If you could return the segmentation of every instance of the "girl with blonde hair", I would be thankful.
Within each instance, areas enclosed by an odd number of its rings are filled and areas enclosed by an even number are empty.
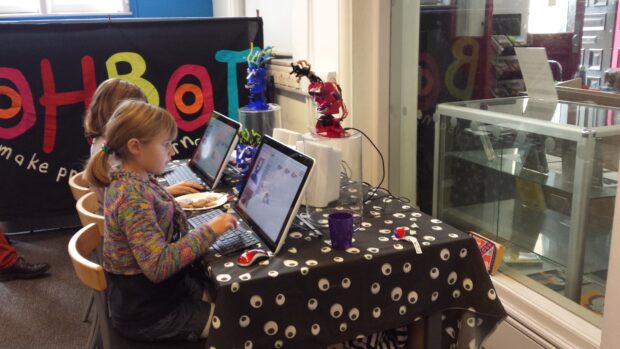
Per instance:
[[[140,340],[195,340],[208,335],[210,320],[214,309],[213,305],[202,300],[206,297],[204,285],[190,275],[188,267],[205,253],[215,238],[237,225],[234,217],[224,213],[210,222],[189,231],[186,216],[171,194],[162,188],[153,176],[162,172],[173,153],[172,144],[177,135],[177,127],[175,121],[167,111],[141,101],[129,100],[121,103],[105,126],[104,136],[106,141],[101,148],[90,160],[85,171],[86,178],[97,186],[106,187],[104,205],[105,226],[103,250],[103,265],[108,282],[108,300],[113,326],[123,335]],[[120,163],[120,167],[111,171],[108,160],[113,154]]]

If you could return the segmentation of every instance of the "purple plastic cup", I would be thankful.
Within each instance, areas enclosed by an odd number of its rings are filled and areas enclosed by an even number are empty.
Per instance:
[[[337,250],[344,250],[352,246],[353,224],[353,214],[346,212],[338,212],[328,215],[328,221],[330,234],[330,238],[332,243],[332,247]]]

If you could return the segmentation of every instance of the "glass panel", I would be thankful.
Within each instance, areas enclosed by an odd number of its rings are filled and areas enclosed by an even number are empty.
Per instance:
[[[41,10],[39,9],[40,1],[38,0],[22,0],[18,2],[11,0],[0,0],[0,14],[4,15],[7,14],[9,15],[14,14],[24,14],[37,13]]]
[[[603,310],[615,196],[617,191],[620,127],[614,126],[619,118],[620,110],[566,102],[558,103],[549,113],[544,110],[539,114],[528,108],[527,98],[453,103],[458,108],[440,109],[437,138],[438,156],[438,187],[435,213],[438,217],[463,230],[475,230],[505,245],[504,264],[500,270],[510,275],[590,321],[598,325]],[[537,126],[540,120],[566,126],[565,132],[555,130],[553,135],[545,133],[546,128]],[[570,305],[570,299],[581,306]],[[491,120],[485,123],[476,120]]]
[[[390,114],[390,186],[398,190],[415,184],[416,202],[422,210],[464,230],[476,230],[506,245],[505,262],[501,271],[596,325],[600,325],[609,259],[610,233],[617,183],[620,140],[620,112],[602,105],[620,107],[620,40],[617,1],[569,0],[476,0],[422,1],[418,18],[408,10],[411,0],[393,0],[392,4]],[[529,99],[515,50],[519,46],[545,48],[553,79],[562,83],[558,99],[571,102],[548,103]],[[409,74],[411,46],[418,45],[418,79]],[[406,124],[414,114],[409,107],[417,103],[417,125]],[[404,166],[415,169],[415,179],[407,180]],[[419,35],[414,35],[407,23],[419,23]],[[413,148],[417,162],[411,166]],[[442,102],[449,104],[437,111]]]
[[[129,12],[127,1],[123,0],[47,0],[48,2],[49,13],[56,14],[79,13],[99,13],[110,14],[125,13]]]

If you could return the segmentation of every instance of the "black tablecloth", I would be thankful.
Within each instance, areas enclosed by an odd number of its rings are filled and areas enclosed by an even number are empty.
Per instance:
[[[414,320],[440,314],[442,322],[441,333],[431,334],[443,348],[477,348],[483,340],[505,316],[505,312],[496,294],[475,242],[468,235],[410,207],[392,198],[385,198],[367,206],[363,225],[355,232],[353,247],[345,251],[331,249],[328,231],[321,237],[313,236],[312,231],[292,229],[283,248],[278,255],[258,265],[246,268],[236,267],[237,254],[230,256],[208,255],[209,273],[215,285],[216,307],[206,348],[317,348],[376,332],[409,324]],[[417,236],[422,248],[422,254],[417,254],[411,242],[393,239],[393,228],[406,225],[409,234]]]

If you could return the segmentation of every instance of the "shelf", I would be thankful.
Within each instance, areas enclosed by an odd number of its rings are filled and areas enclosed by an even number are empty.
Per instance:
[[[485,154],[484,150],[460,151],[446,153],[446,157],[452,157],[474,163],[478,165],[529,181],[536,183],[568,193],[572,193],[573,189],[573,181],[564,179],[561,173],[551,170],[546,174],[534,171],[524,167],[519,152],[519,148],[505,148],[503,149],[494,149],[495,157],[493,160],[488,160]],[[591,193],[591,198],[602,198],[615,197],[616,194],[617,184],[612,180],[614,172],[607,172],[606,177],[608,182],[613,185],[593,186]],[[552,163],[554,159],[547,155],[548,162]]]
[[[549,209],[541,210],[538,215],[527,221],[520,221],[517,225],[515,221],[517,200],[513,199],[446,208],[441,217],[442,221],[447,221],[461,229],[493,232],[497,231],[497,235],[491,234],[485,234],[490,238],[505,243],[507,242],[524,250],[535,253],[545,260],[553,262],[565,267],[567,263],[568,242],[570,217]],[[584,267],[586,273],[596,272],[607,268],[608,261],[607,246],[611,231],[590,224],[587,233],[586,259]],[[489,219],[491,215],[495,217],[498,226],[494,226]]]

